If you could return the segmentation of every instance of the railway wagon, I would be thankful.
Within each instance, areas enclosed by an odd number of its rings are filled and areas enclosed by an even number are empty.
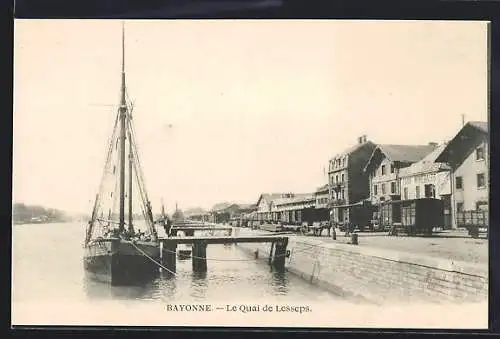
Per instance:
[[[442,200],[433,198],[424,198],[420,199],[404,200],[400,202],[399,206],[401,206],[401,230],[409,235],[423,234],[428,235],[432,234],[434,228],[442,228],[444,225],[444,203]]]
[[[357,225],[360,231],[364,231],[367,229],[373,231],[374,229],[373,225],[371,221],[373,213],[377,208],[369,202],[363,202],[363,204],[357,205],[352,207],[351,216],[352,214],[352,219],[355,225]]]
[[[378,217],[378,224],[380,229],[386,231],[390,230],[394,225],[401,223],[401,200],[391,200],[383,202],[379,205],[379,209],[377,217]]]
[[[470,236],[474,238],[478,238],[481,233],[488,236],[489,224],[488,211],[484,210],[476,210],[472,211],[463,211],[457,212],[457,226],[462,227],[467,229]]]
[[[348,221],[352,228],[353,227],[363,231],[367,228],[371,230],[373,229],[372,224],[372,217],[373,213],[377,208],[368,201],[363,201],[358,203],[349,205],[339,206],[340,213],[343,217],[344,222],[337,223],[337,225],[341,231],[346,231],[346,222],[344,221]]]

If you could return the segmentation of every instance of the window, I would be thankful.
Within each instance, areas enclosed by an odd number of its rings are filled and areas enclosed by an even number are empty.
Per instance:
[[[375,196],[378,195],[378,186],[377,185],[373,185],[373,193]]]
[[[484,160],[484,148],[485,147],[481,146],[476,149],[476,160]]]
[[[339,182],[339,178],[337,174],[335,177],[335,182],[338,183]]]
[[[395,194],[396,192],[396,184],[395,182],[391,182],[391,194]]]
[[[385,187],[386,189],[386,184],[384,183],[382,184],[381,185],[381,189],[382,195],[385,195],[386,192]]]
[[[345,199],[344,193],[344,189],[342,189],[341,192],[341,199]]]
[[[434,185],[430,184],[428,184],[424,186],[424,193],[426,198],[434,198],[435,196],[435,189]]]
[[[386,174],[386,167],[387,166],[383,165],[381,167],[381,174],[384,175]]]
[[[477,174],[477,187],[480,188],[484,188],[486,186],[485,177],[484,173],[479,173],[481,174]]]
[[[463,181],[461,176],[457,176],[455,180],[456,184],[456,189],[463,189]]]
[[[404,199],[407,200],[408,198],[408,188],[405,187],[404,190]]]
[[[341,177],[341,181],[343,184],[344,180],[344,174],[342,174]]]
[[[463,210],[463,204],[464,206],[463,202],[459,202],[456,204],[457,212],[462,212]]]
[[[390,167],[390,173],[394,173],[395,169],[393,164],[391,164]]]
[[[344,168],[346,164],[346,160],[344,157],[342,160],[342,165]]]
[[[420,197],[420,187],[418,186],[416,186],[416,199],[419,199]]]

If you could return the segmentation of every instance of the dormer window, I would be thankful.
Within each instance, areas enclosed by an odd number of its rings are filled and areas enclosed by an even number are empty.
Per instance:
[[[381,168],[381,175],[385,175],[386,173],[386,165],[382,165]]]

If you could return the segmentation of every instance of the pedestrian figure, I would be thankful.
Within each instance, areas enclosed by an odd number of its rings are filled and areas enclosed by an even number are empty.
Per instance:
[[[345,237],[349,236],[350,235],[351,227],[349,219],[348,220],[347,216],[344,222],[345,233]]]
[[[166,215],[163,221],[163,225],[165,232],[168,235],[166,236],[170,235],[170,231],[172,226],[172,222]]]

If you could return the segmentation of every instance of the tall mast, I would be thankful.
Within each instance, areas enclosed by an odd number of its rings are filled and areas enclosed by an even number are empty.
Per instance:
[[[128,229],[130,233],[134,233],[133,220],[133,202],[132,198],[133,194],[133,149],[132,138],[129,132],[129,156],[128,154],[129,160],[129,166],[128,170],[129,178],[128,202],[129,206],[128,205],[129,222]]]
[[[126,102],[125,67],[125,40],[124,25],[122,22],[122,61],[121,84],[121,95],[119,112],[120,114],[120,196],[119,227],[120,231],[123,231],[125,227],[125,158],[125,148],[126,130],[127,108]]]

